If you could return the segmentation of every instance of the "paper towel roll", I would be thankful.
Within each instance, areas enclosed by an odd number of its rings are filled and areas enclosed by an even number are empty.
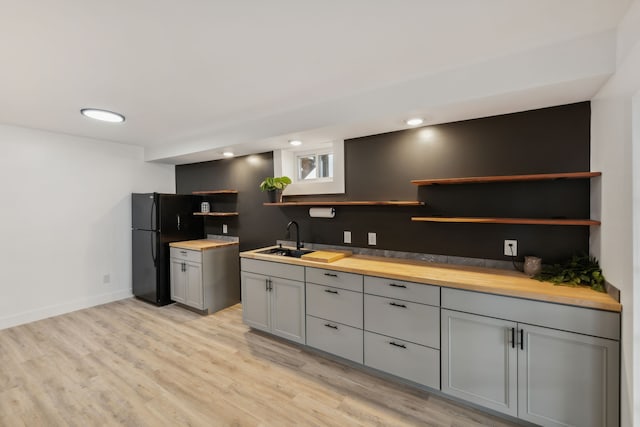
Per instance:
[[[309,209],[309,213],[310,217],[327,218],[334,218],[335,216],[335,208],[331,207],[332,208],[311,208]]]

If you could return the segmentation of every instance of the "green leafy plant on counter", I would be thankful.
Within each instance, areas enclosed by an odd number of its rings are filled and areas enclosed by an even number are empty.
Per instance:
[[[291,179],[285,175],[281,177],[267,177],[261,182],[259,186],[262,191],[267,191],[284,190],[288,185],[292,183]]]
[[[596,291],[605,292],[605,279],[597,259],[595,257],[587,255],[575,255],[571,258],[563,263],[543,267],[542,272],[533,277],[534,279],[551,282],[557,285],[574,286],[585,285]]]

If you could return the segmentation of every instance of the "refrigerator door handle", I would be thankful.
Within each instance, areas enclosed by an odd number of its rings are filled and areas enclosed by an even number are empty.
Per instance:
[[[155,268],[157,265],[157,258],[155,240],[155,232],[151,232],[150,234],[151,246],[151,255],[153,260],[154,266]]]
[[[177,221],[177,230],[180,231],[181,229],[181,221],[180,214],[178,214],[176,215]]]
[[[152,203],[150,211],[150,219],[149,226],[151,230],[157,230],[158,224],[154,224],[154,220],[156,217],[155,212],[156,214],[157,207],[156,200],[154,196]]]

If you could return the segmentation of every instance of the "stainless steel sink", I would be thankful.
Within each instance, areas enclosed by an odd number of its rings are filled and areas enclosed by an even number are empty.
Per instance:
[[[294,249],[279,247],[275,248],[271,248],[256,252],[259,254],[264,254],[281,256],[286,257],[301,258],[305,254],[310,253],[315,251],[311,250],[302,249],[298,250]]]

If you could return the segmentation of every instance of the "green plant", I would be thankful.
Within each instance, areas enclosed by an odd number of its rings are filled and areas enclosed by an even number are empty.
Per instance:
[[[543,267],[542,271],[533,278],[542,281],[548,281],[558,285],[566,285],[571,286],[586,285],[599,292],[605,292],[604,284],[605,280],[601,269],[596,258],[585,254],[586,255],[575,255],[570,259],[562,263]]]
[[[290,178],[286,176],[280,177],[267,177],[261,182],[259,186],[262,191],[266,191],[283,190],[292,182]]]

